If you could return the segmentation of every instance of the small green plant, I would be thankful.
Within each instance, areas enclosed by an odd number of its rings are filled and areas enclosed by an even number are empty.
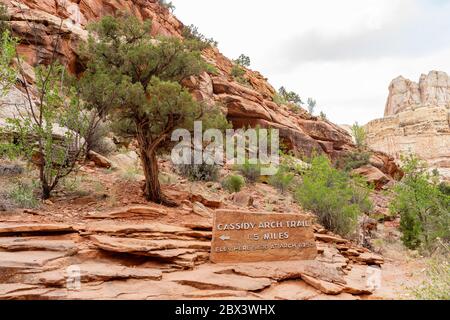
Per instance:
[[[353,233],[357,225],[358,217],[366,208],[369,201],[367,197],[368,193],[363,193],[359,190],[356,190],[354,183],[346,173],[337,169],[333,168],[328,158],[323,156],[317,156],[312,159],[310,168],[303,174],[303,182],[300,184],[295,193],[295,198],[305,209],[310,210],[317,215],[319,221],[325,228],[343,236],[347,236]],[[364,185],[358,184],[358,188],[364,188]]]
[[[246,72],[240,65],[236,64],[232,67],[231,74],[232,78],[233,77],[235,81],[245,86],[250,86],[249,80],[244,77]]]
[[[247,55],[241,54],[238,58],[234,60],[235,63],[240,66],[248,68],[249,66],[250,68],[251,60]]]
[[[0,90],[0,97],[6,94],[16,81],[17,75],[17,70],[11,66],[11,62],[16,55],[16,46],[18,42],[17,38],[12,37],[9,31],[5,29],[2,33],[0,24]]]
[[[337,160],[336,165],[339,168],[347,172],[348,172],[366,165],[370,163],[370,161],[371,153],[367,152],[359,151],[354,151],[356,152],[351,152],[345,155],[341,158]]]
[[[327,121],[328,119],[327,120],[327,115],[322,111],[321,111],[319,116],[321,120],[322,118],[323,121]]]
[[[316,100],[312,99],[313,98],[308,98],[307,100],[308,110],[311,115],[315,114],[314,113],[315,108],[317,104]]]
[[[222,183],[223,188],[231,193],[240,192],[245,185],[245,180],[242,176],[238,175],[230,175],[223,180]]]
[[[279,105],[287,105],[288,103],[288,102],[283,96],[278,93],[275,93],[273,97],[273,102],[274,102]]]
[[[394,189],[395,196],[391,204],[390,209],[393,214],[399,214],[401,218],[400,225],[400,229],[403,235],[402,240],[405,246],[412,250],[421,249],[425,253],[432,252],[436,244],[436,239],[441,239],[448,244],[450,240],[450,195],[441,192],[438,177],[429,174],[427,164],[414,155],[410,155],[402,158],[403,165],[402,169],[405,174],[401,182]]]
[[[281,193],[285,193],[286,192],[293,181],[295,174],[289,172],[289,169],[285,167],[280,167],[277,173],[269,178],[269,184],[278,189]]]
[[[6,7],[4,4],[0,3],[0,36],[7,30],[9,29],[8,24],[5,22],[9,20]]]
[[[174,4],[170,1],[164,0],[159,0],[159,4],[164,7],[171,11],[172,12],[176,9]]]
[[[236,165],[234,169],[238,171],[245,177],[247,182],[251,184],[253,184],[257,182],[261,175],[261,164],[258,163],[254,164],[250,163],[250,162],[247,158],[245,162],[245,163],[241,165]]]
[[[427,279],[420,285],[410,289],[415,298],[419,300],[450,300],[450,264],[448,260],[449,259],[441,258],[439,259],[435,259],[428,263],[428,267],[426,271],[426,275]]]
[[[35,185],[29,183],[23,182],[18,182],[10,191],[8,196],[16,205],[22,208],[35,208],[39,206],[39,202],[35,194]]]
[[[192,24],[188,26],[184,26],[182,33],[183,38],[189,40],[196,40],[204,44],[204,47],[217,47],[219,43],[212,38],[210,38],[206,37],[205,35],[200,32],[199,33],[198,27]]]
[[[366,142],[367,134],[365,128],[359,125],[358,122],[354,122],[356,123],[352,126],[352,134],[355,140],[355,142],[358,148],[362,148],[366,146]]]
[[[281,87],[278,92],[278,95],[285,101],[289,104],[293,104],[299,107],[303,104],[303,102],[300,96],[300,95],[293,91],[289,91],[284,88],[286,87]]]
[[[183,176],[187,178],[191,181],[217,181],[219,175],[220,169],[219,165],[214,164],[210,165],[211,164],[201,163],[203,164],[195,165],[191,164],[187,165],[181,165],[177,166],[179,173]]]

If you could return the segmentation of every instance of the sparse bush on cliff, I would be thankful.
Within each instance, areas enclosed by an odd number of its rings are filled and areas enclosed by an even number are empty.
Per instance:
[[[231,75],[234,79],[237,82],[245,86],[250,86],[249,80],[244,77],[246,73],[245,69],[240,65],[235,63],[231,70]]]
[[[4,4],[0,3],[0,37],[8,28],[8,26],[6,22],[7,20],[8,22],[9,18],[7,14],[6,6]]]
[[[317,215],[319,221],[323,226],[332,231],[343,236],[347,236],[353,233],[357,225],[358,217],[361,213],[367,209],[369,201],[367,197],[368,193],[361,192],[360,188],[364,188],[364,185],[359,184],[355,184],[347,174],[337,169],[333,168],[329,160],[326,156],[317,156],[312,159],[310,168],[303,174],[303,181],[298,187],[295,194],[296,199],[305,209],[310,210]],[[354,189],[357,185],[358,189]]]
[[[316,100],[312,99],[313,98],[308,98],[307,103],[308,110],[311,115],[313,115],[315,110],[315,108],[317,104]]]
[[[12,86],[16,81],[17,74],[17,70],[11,66],[11,62],[16,55],[16,47],[18,40],[12,36],[8,30],[4,30],[4,31],[0,33],[0,96],[5,95]]]
[[[223,180],[222,183],[223,188],[231,193],[240,192],[245,185],[245,180],[242,176],[238,175],[230,175]]]
[[[247,56],[243,54],[241,54],[238,58],[234,60],[235,63],[240,66],[248,68],[249,66],[250,68],[251,61],[250,57]]]
[[[366,146],[366,142],[367,134],[365,128],[359,125],[358,122],[354,122],[356,123],[352,126],[352,134],[355,140],[355,142],[358,148],[362,148]]]
[[[217,47],[219,43],[212,38],[209,38],[205,36],[205,35],[200,32],[199,33],[198,27],[192,24],[188,26],[184,26],[182,33],[182,37],[185,39],[190,40],[195,40],[203,44],[203,48],[209,47],[209,46],[213,47]]]
[[[172,12],[176,9],[175,5],[170,1],[164,0],[158,0],[160,5],[166,8]]]
[[[401,182],[394,188],[394,192],[395,196],[390,207],[392,213],[396,214],[400,214],[401,219],[400,224],[400,228],[403,234],[402,239],[405,246],[411,249],[421,249],[425,252],[429,252],[433,250],[438,238],[447,243],[450,241],[450,196],[442,192],[439,186],[438,177],[430,175],[427,167],[425,163],[412,154],[402,159],[404,163],[402,169],[405,175]]]
[[[336,165],[338,168],[348,172],[366,165],[369,164],[371,155],[370,152],[358,151],[354,151],[356,152],[351,152],[345,155],[339,159],[337,160]]]

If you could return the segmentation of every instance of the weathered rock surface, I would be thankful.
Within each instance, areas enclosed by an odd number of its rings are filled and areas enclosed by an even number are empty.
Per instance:
[[[4,234],[27,233],[69,233],[76,232],[72,226],[64,224],[42,224],[36,223],[37,224],[4,223],[0,223],[0,234]]]
[[[245,76],[250,85],[244,86],[236,82],[231,75],[232,61],[224,56],[215,48],[208,48],[203,53],[204,58],[219,71],[214,75],[204,73],[198,77],[186,80],[185,84],[196,98],[207,103],[218,103],[224,106],[224,110],[235,127],[261,126],[279,129],[281,138],[285,145],[300,154],[325,153],[335,159],[354,149],[351,137],[345,130],[332,123],[310,115],[304,109],[294,113],[288,106],[278,105],[273,101],[275,90],[259,72],[246,69]],[[60,24],[62,28],[61,44],[56,51],[57,57],[74,73],[80,73],[82,69],[77,52],[79,43],[87,38],[86,25],[104,16],[125,10],[130,12],[140,19],[152,19],[152,34],[181,37],[183,24],[156,0],[111,1],[52,1],[38,2],[31,0],[23,0],[19,1],[5,0],[11,19],[10,23],[14,33],[22,39],[18,52],[32,65],[49,63],[52,53],[51,46],[53,37],[57,34]]]
[[[449,118],[450,106],[450,77],[444,72],[432,71],[427,75],[422,75],[418,84],[402,77],[394,79],[389,88],[389,93],[384,118],[369,122],[366,126],[368,134],[368,145],[375,150],[385,152],[399,160],[401,154],[414,153],[428,162],[432,168],[437,168],[445,178],[450,179],[450,122]]]

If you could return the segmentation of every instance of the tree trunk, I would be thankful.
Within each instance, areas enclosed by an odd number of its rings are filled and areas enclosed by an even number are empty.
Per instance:
[[[141,148],[140,152],[142,161],[145,178],[145,182],[144,195],[147,200],[155,203],[162,204],[167,206],[174,207],[179,206],[176,202],[169,199],[163,194],[159,180],[159,171],[156,153],[152,149],[154,148],[149,148],[151,150],[146,150],[147,148]]]
[[[51,188],[47,185],[49,184],[45,183],[42,186],[42,200],[46,200],[50,198],[51,194]]]

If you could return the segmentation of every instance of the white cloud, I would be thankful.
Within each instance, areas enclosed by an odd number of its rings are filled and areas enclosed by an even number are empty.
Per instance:
[[[225,2],[217,0],[172,0],[177,8],[175,13],[184,23],[197,25],[200,31],[219,40],[219,47],[224,54],[233,59],[243,52],[252,58],[252,67],[266,75],[275,87],[284,86],[299,93],[303,97],[314,97],[318,102],[318,109],[324,111],[330,119],[338,123],[365,122],[382,116],[387,95],[387,88],[391,80],[401,74],[414,80],[418,79],[421,73],[436,69],[450,72],[450,1],[444,0],[282,0],[229,0]]]

